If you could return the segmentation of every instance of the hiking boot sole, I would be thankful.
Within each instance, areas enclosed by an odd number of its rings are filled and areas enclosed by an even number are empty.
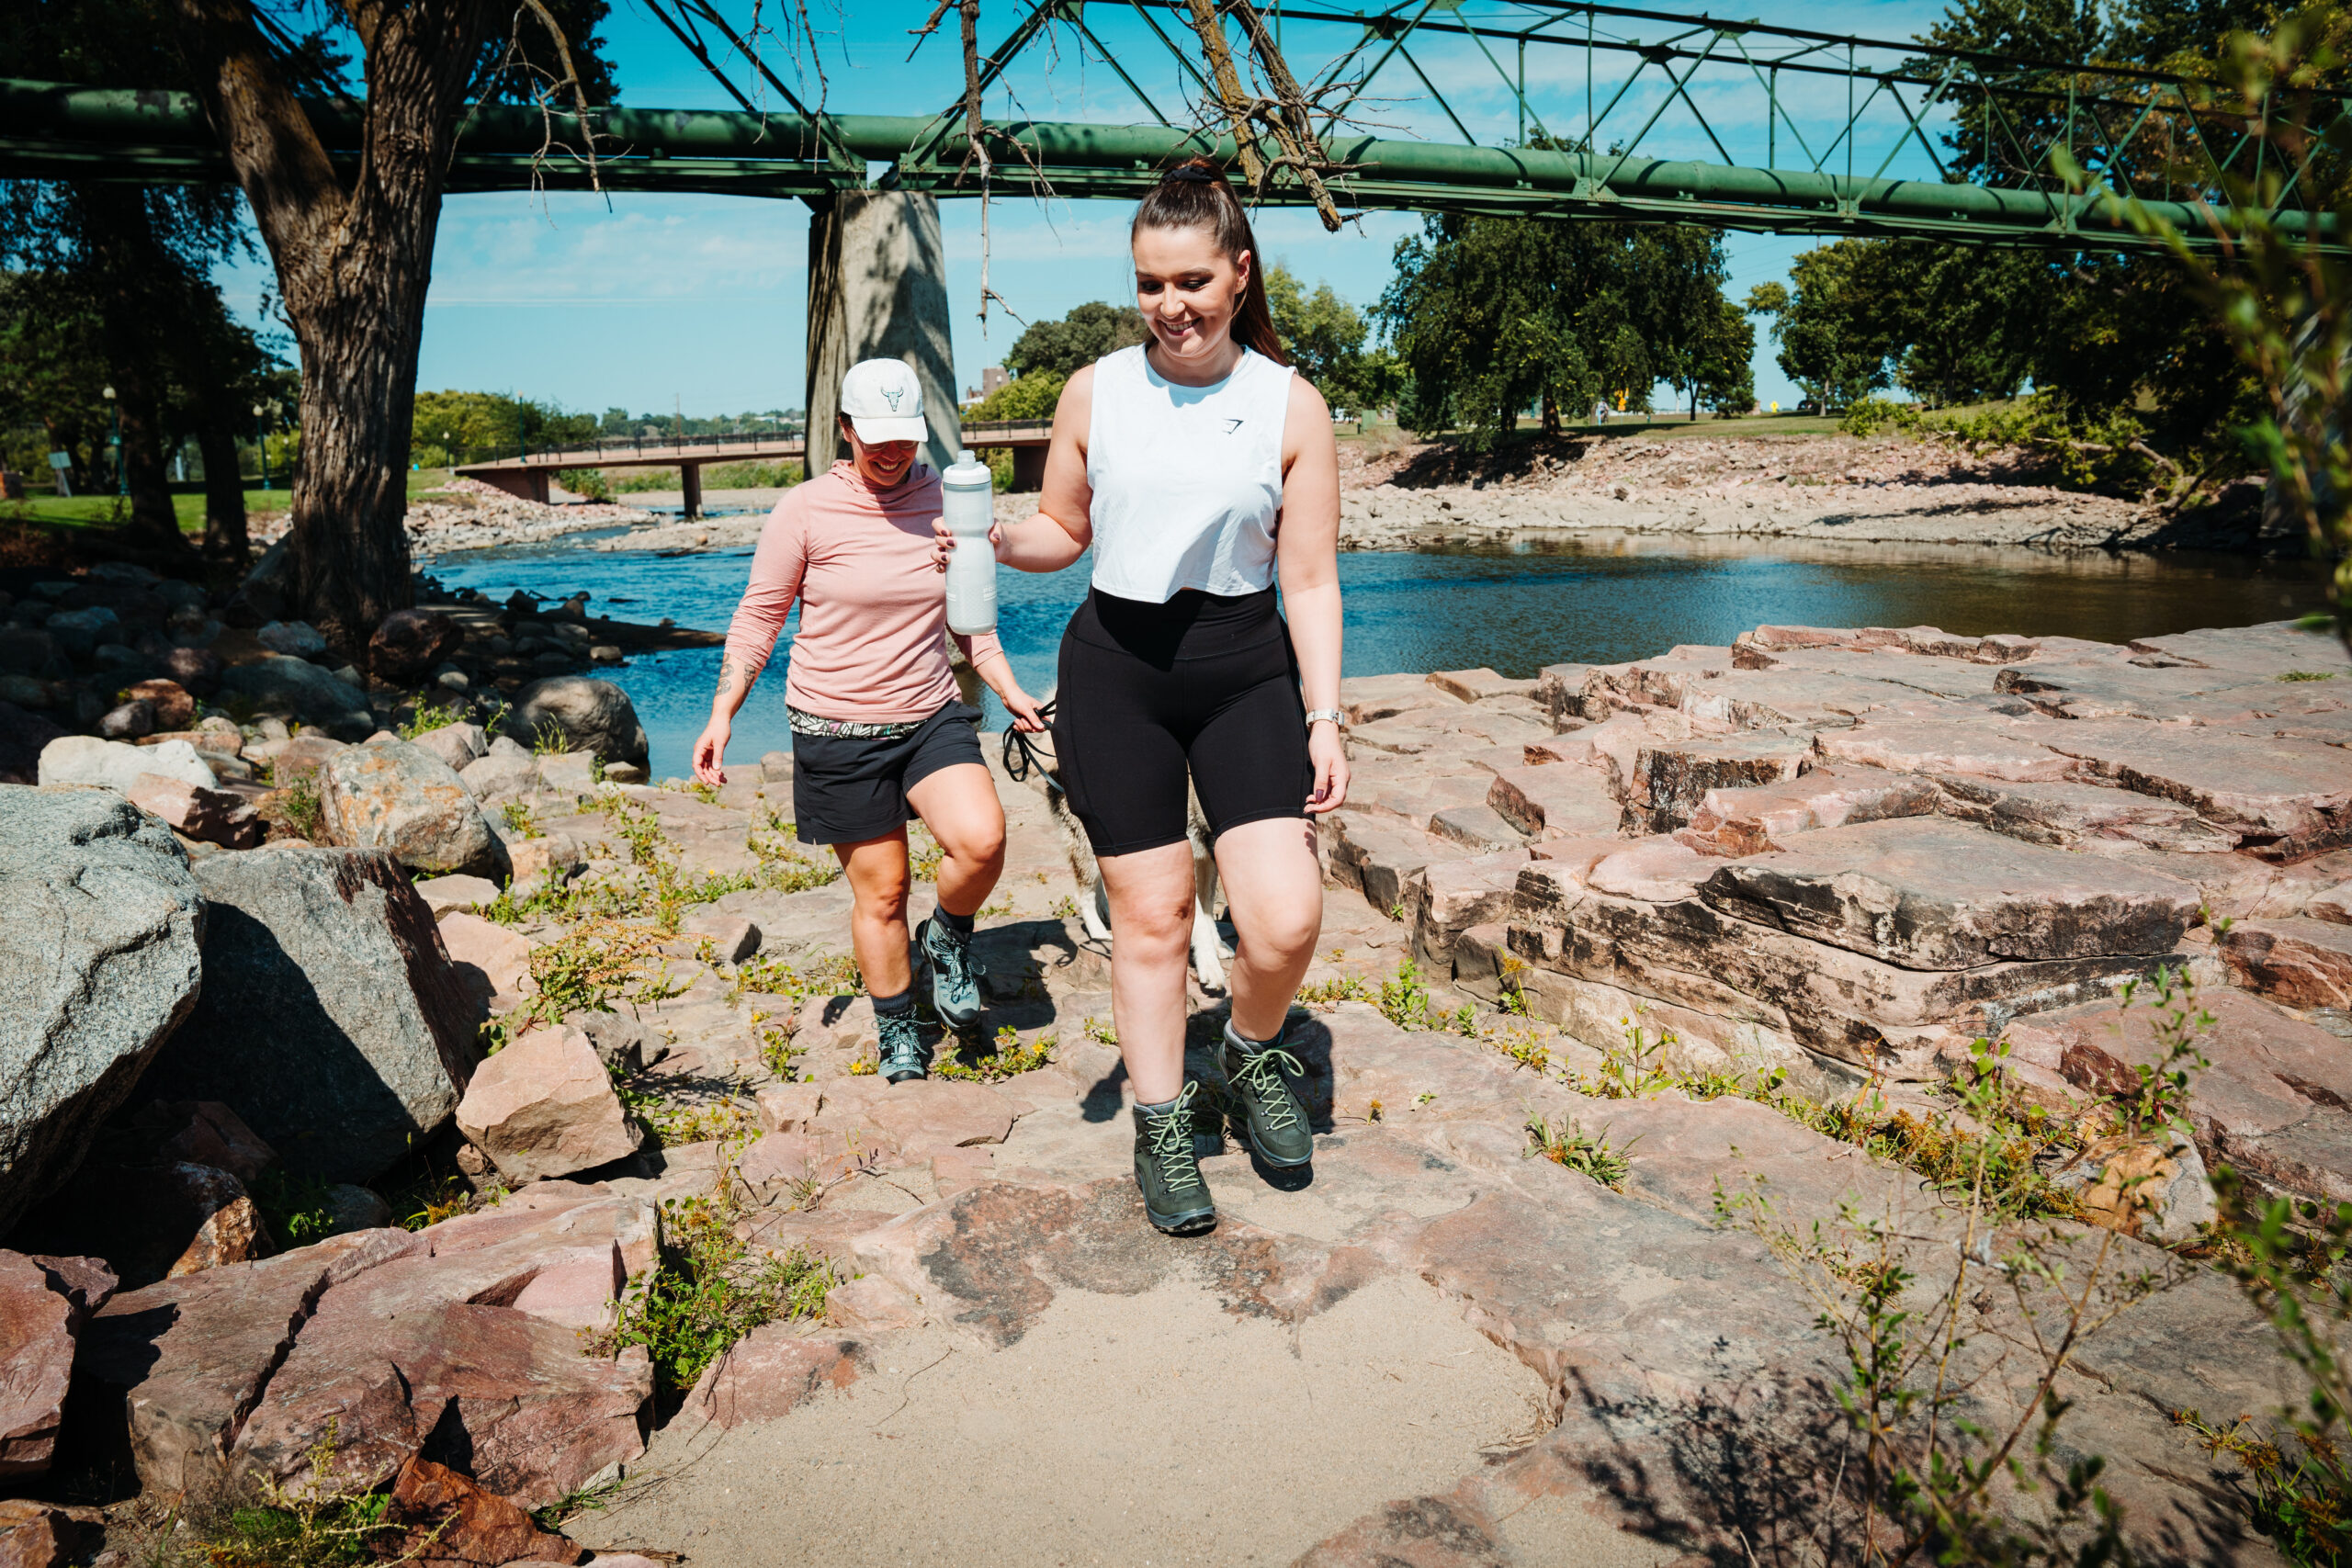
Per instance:
[[[1216,1222],[1216,1212],[1213,1202],[1198,1208],[1182,1211],[1170,1217],[1152,1213],[1147,1203],[1146,1210],[1148,1221],[1159,1232],[1175,1236],[1189,1236],[1203,1234],[1214,1229]]]

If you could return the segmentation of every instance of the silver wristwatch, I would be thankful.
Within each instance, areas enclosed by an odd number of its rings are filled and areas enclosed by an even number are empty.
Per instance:
[[[1344,727],[1343,714],[1339,709],[1317,709],[1309,711],[1305,715],[1305,723],[1310,728],[1317,721],[1329,721],[1336,726]]]

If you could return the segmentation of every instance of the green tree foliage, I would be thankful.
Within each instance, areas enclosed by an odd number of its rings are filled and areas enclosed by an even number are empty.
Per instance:
[[[1040,369],[1007,381],[970,411],[967,418],[981,421],[1035,421],[1051,420],[1068,376],[1060,373]]]
[[[524,449],[536,450],[595,442],[603,432],[596,415],[568,412],[556,404],[495,393],[445,390],[416,394],[411,440],[412,460],[428,467],[514,455]]]
[[[1720,414],[1740,414],[1753,410],[1756,401],[1752,367],[1756,332],[1745,310],[1718,295],[1713,321],[1702,322],[1693,340],[1679,385],[1690,399],[1693,412],[1702,404]]]
[[[1148,334],[1141,312],[1133,306],[1118,307],[1099,301],[1079,305],[1059,321],[1041,321],[1028,326],[1006,354],[1004,365],[1018,378],[1042,372],[1062,378],[1119,348],[1144,342]]]
[[[1378,346],[1367,347],[1369,330],[1365,316],[1320,280],[1310,295],[1285,266],[1272,263],[1264,274],[1272,321],[1295,371],[1317,389],[1334,410],[1360,410],[1383,404],[1396,397],[1399,371],[1393,355]]]
[[[1533,220],[1439,214],[1427,217],[1422,233],[1397,245],[1395,276],[1374,311],[1412,385],[1401,419],[1419,429],[1465,426],[1477,443],[1509,432],[1520,412],[1536,406],[1547,432],[1604,396],[1625,393],[1628,407],[1645,408],[1657,380],[1690,385],[1702,361],[1721,358],[1722,307],[1724,259],[1719,237],[1693,227],[1595,222],[1553,223]]]

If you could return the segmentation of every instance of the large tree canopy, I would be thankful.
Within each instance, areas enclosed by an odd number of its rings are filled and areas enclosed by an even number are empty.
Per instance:
[[[1423,232],[1397,245],[1395,276],[1375,310],[1412,380],[1412,406],[1400,417],[1421,429],[1463,425],[1482,441],[1511,429],[1518,413],[1536,406],[1548,432],[1600,399],[1623,394],[1629,407],[1645,408],[1656,381],[1690,385],[1702,360],[1721,367],[1724,259],[1720,239],[1704,230],[1678,226],[1437,215],[1426,218]],[[1736,401],[1736,379],[1712,373],[1706,379]]]

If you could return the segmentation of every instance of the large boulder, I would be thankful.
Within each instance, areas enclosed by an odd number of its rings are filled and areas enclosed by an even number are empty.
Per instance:
[[[341,739],[364,739],[377,728],[363,691],[308,660],[276,653],[229,668],[219,679],[220,691],[249,698],[256,714],[292,718],[323,727]]]
[[[221,1101],[278,1152],[289,1170],[334,1181],[364,1182],[380,1174],[447,1120],[472,1073],[479,1013],[442,947],[431,911],[390,857],[381,852],[283,846],[209,858],[195,874],[209,907],[201,1002],[150,1069],[143,1091],[158,1099]]]
[[[492,1159],[502,1175],[518,1183],[570,1175],[622,1158],[637,1151],[639,1132],[619,1102],[605,1067],[584,1032],[566,1028],[528,1031],[478,1067],[457,1113],[459,1130]]]
[[[199,990],[206,909],[185,855],[165,829],[117,796],[98,791],[0,785],[0,974],[9,977],[9,1006],[0,1010],[0,1234],[12,1227],[27,1207],[71,1175],[100,1122],[129,1097],[166,1037],[188,1015]]]
[[[381,679],[401,682],[413,682],[461,645],[465,633],[456,621],[445,613],[422,607],[392,611],[378,626],[368,647],[370,671]]]
[[[81,784],[102,786],[127,795],[137,787],[141,775],[153,774],[209,790],[219,787],[217,776],[188,741],[177,740],[144,747],[87,736],[67,735],[49,742],[39,754],[38,777],[41,786]]]
[[[496,841],[474,796],[445,761],[413,743],[388,738],[336,752],[319,771],[319,790],[326,835],[331,842],[345,847],[385,850],[413,872],[434,874],[496,870]]]
[[[558,749],[567,751],[592,751],[603,761],[650,765],[650,742],[628,694],[611,682],[577,675],[558,675],[532,682],[518,691],[503,730],[523,745],[537,744],[544,728],[551,726],[560,738]]]

